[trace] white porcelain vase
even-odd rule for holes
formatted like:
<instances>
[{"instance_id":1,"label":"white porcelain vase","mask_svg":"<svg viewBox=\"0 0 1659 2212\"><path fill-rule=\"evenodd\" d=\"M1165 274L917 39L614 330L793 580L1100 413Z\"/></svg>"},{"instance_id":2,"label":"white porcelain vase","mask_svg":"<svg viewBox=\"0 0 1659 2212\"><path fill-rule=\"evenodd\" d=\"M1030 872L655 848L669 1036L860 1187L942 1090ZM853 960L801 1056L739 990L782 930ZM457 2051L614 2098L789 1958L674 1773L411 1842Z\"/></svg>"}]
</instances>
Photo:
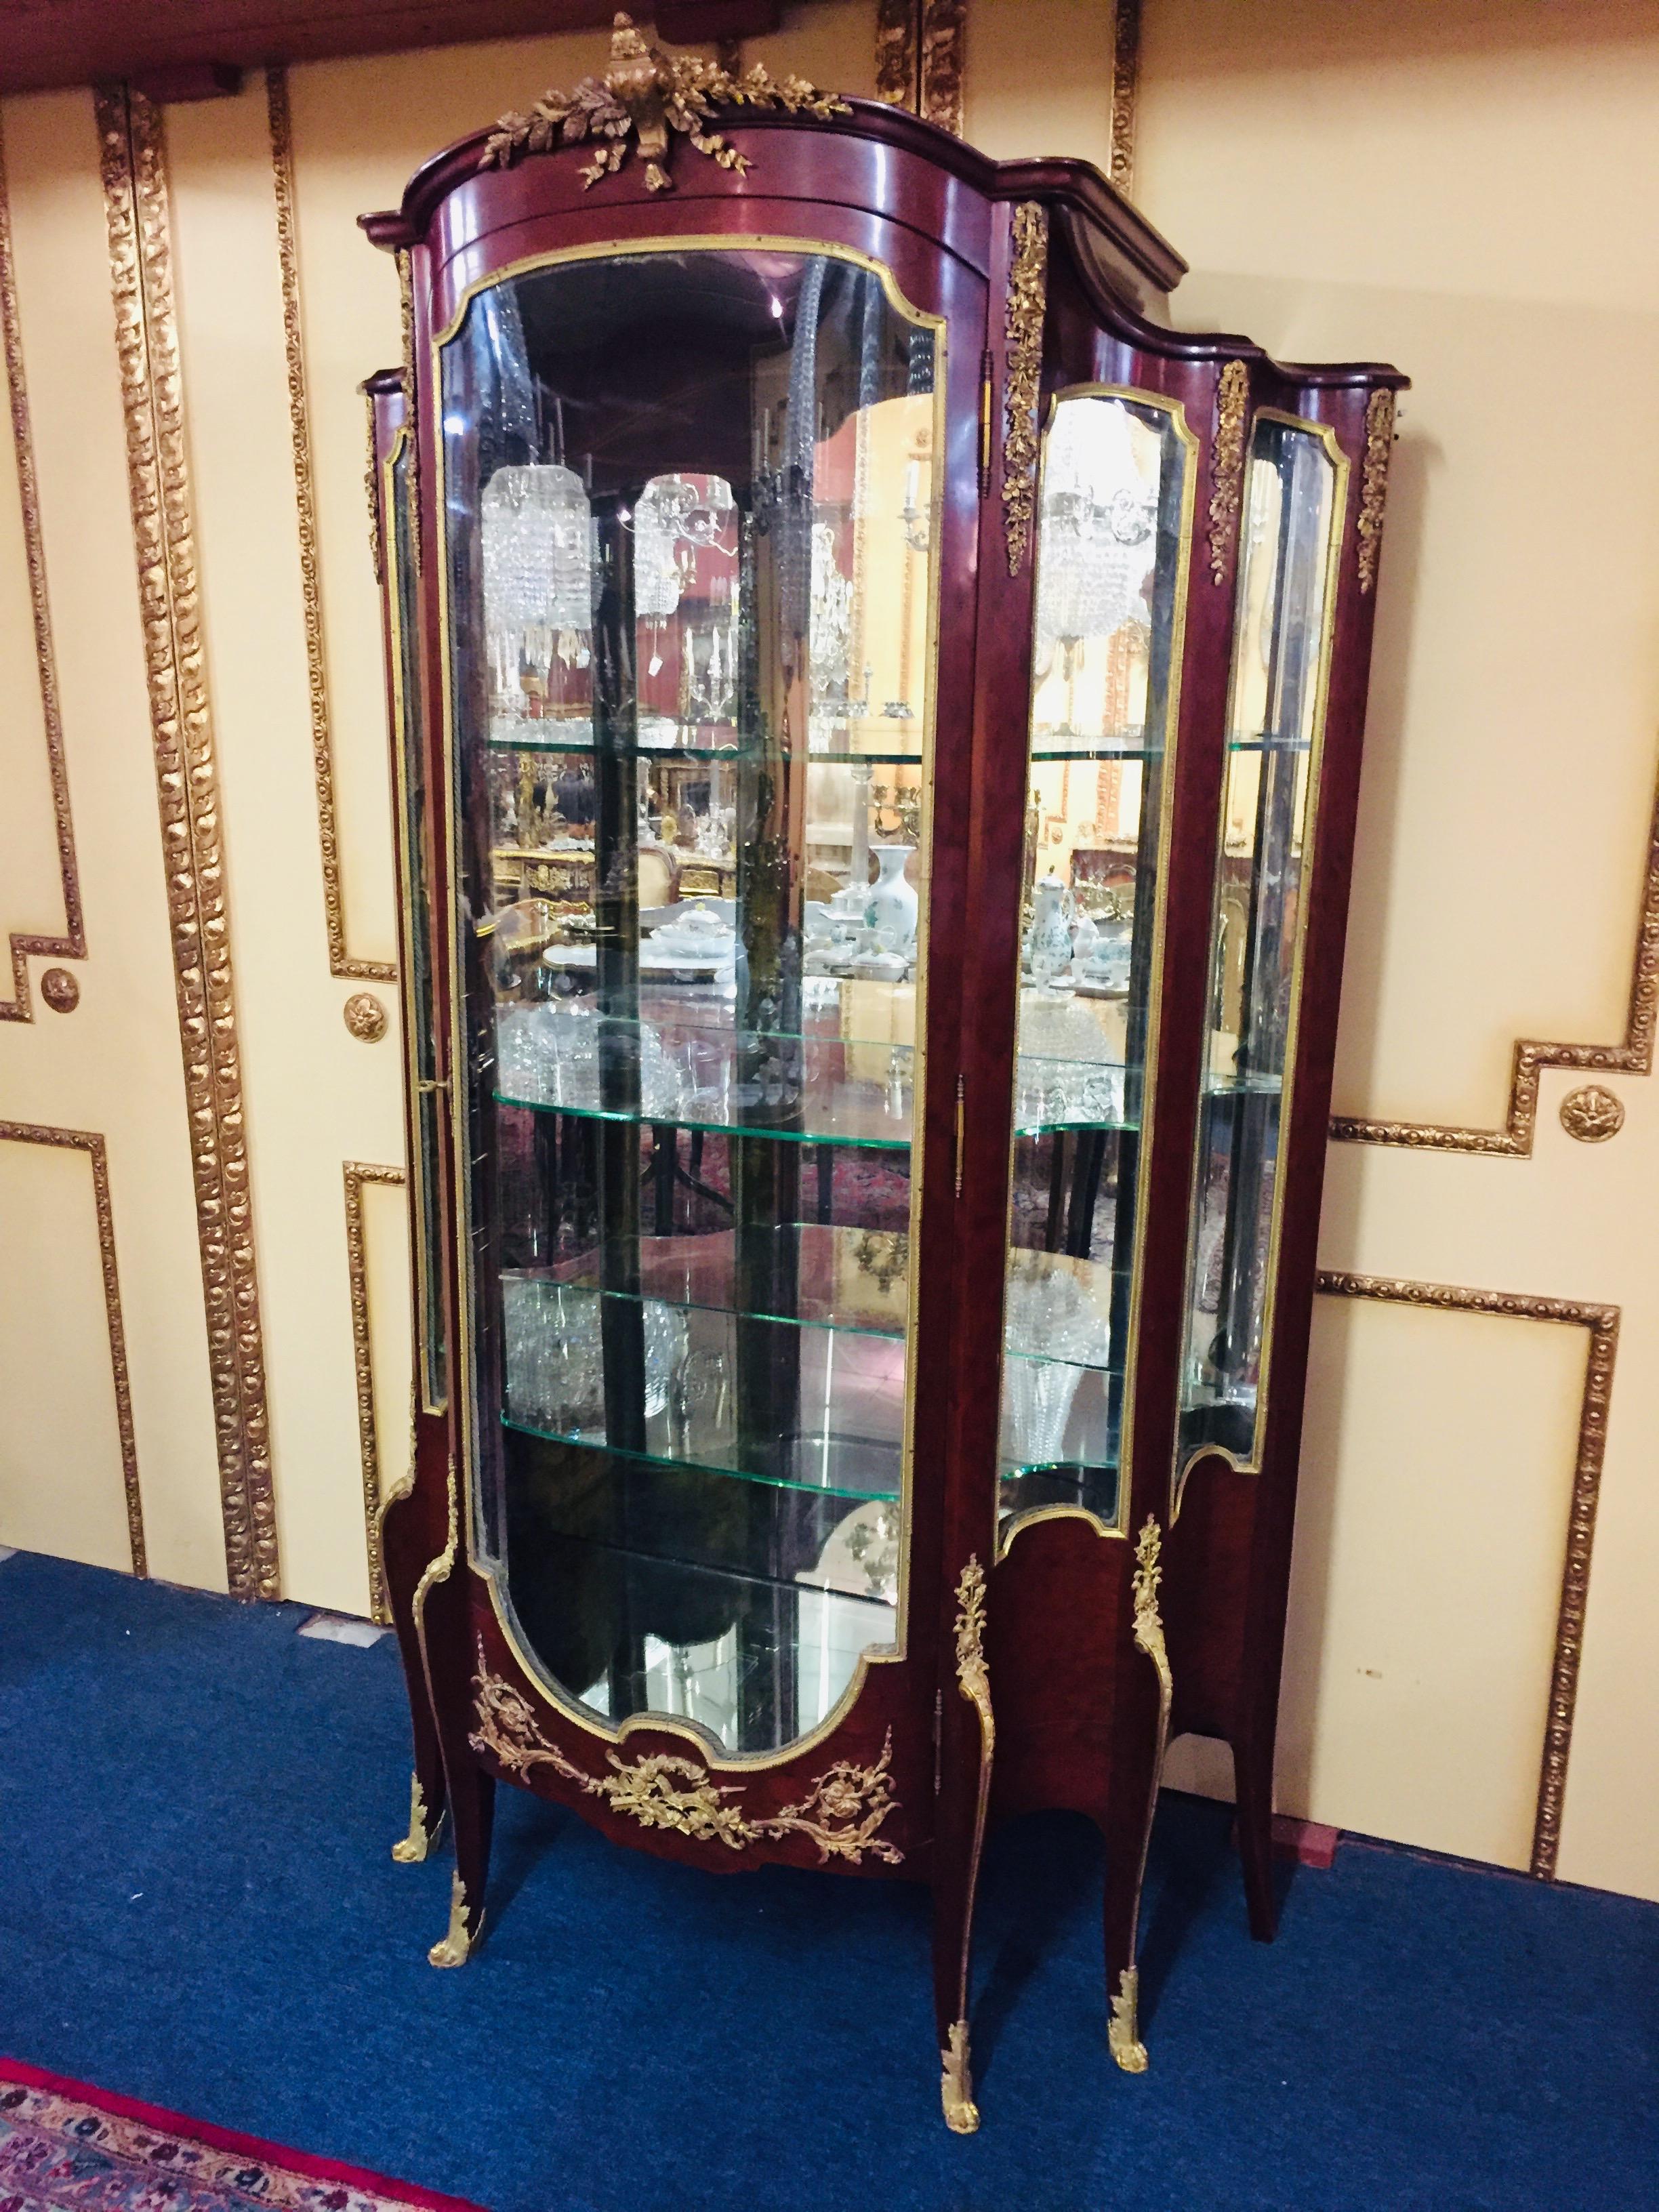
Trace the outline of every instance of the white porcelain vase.
<instances>
[{"instance_id":1,"label":"white porcelain vase","mask_svg":"<svg viewBox=\"0 0 1659 2212\"><path fill-rule=\"evenodd\" d=\"M919 910L919 896L904 874L905 866L915 848L900 844L874 844L868 848L879 866L878 878L869 889L865 911L865 921L882 951L908 957L915 945Z\"/></svg>"}]
</instances>

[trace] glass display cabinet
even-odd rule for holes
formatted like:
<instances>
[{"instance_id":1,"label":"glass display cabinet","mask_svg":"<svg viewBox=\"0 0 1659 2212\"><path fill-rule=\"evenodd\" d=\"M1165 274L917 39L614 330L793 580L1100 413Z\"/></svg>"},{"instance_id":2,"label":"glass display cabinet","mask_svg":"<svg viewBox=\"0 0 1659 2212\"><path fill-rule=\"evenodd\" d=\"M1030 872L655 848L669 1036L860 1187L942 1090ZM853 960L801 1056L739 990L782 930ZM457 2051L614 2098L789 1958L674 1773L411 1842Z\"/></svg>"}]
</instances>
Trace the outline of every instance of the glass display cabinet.
<instances>
[{"instance_id":1,"label":"glass display cabinet","mask_svg":"<svg viewBox=\"0 0 1659 2212\"><path fill-rule=\"evenodd\" d=\"M945 2117L971 2129L969 1942L980 1857L992 1823L1043 1806L1085 1811L1106 1835L1107 2032L1119 2065L1143 2068L1134 1957L1140 1880L1166 1740L1188 1728L1232 1745L1252 1926L1270 1934L1269 1791L1324 1133L1395 371L1279 367L1243 339L1176 333L1161 318L1184 264L1093 169L1063 161L998 164L910 115L661 52L619 18L610 70L438 155L368 234L399 258L407 357L368 384L398 792L416 1339L416 1474L382 1515L383 1561L415 1714L410 1859L453 1825L453 1914L433 1962L459 1965L483 1930L493 1790L508 1779L576 1808L616 1839L714 1869L777 1862L932 1882Z\"/></svg>"}]
</instances>

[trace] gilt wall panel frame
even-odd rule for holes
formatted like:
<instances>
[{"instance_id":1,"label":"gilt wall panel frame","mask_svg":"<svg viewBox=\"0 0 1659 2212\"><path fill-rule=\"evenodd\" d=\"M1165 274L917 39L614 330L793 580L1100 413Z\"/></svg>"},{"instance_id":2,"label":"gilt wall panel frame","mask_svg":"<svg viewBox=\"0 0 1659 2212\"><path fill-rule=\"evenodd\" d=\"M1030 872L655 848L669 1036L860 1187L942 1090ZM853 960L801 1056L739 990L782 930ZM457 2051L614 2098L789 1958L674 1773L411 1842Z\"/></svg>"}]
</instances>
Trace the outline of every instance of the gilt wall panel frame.
<instances>
[{"instance_id":1,"label":"gilt wall panel frame","mask_svg":"<svg viewBox=\"0 0 1659 2212\"><path fill-rule=\"evenodd\" d=\"M1588 1331L1589 1344L1555 1633L1549 1698L1528 1870L1537 1879L1555 1879L1586 1615L1587 1598L1620 1315L1617 1305L1477 1290L1422 1281L1321 1270L1315 1285L1323 1294L1377 1300L1432 1310L1462 1312L1577 1327Z\"/></svg>"},{"instance_id":2,"label":"gilt wall panel frame","mask_svg":"<svg viewBox=\"0 0 1659 2212\"><path fill-rule=\"evenodd\" d=\"M295 495L312 745L330 972L341 979L392 982L398 975L393 963L355 957L348 952L334 781L334 756L326 664L316 504L298 261L292 125L286 70L276 65L265 72L266 102L276 217L276 240L281 276L285 361ZM378 579L380 556L378 544L373 550Z\"/></svg>"},{"instance_id":3,"label":"gilt wall panel frame","mask_svg":"<svg viewBox=\"0 0 1659 2212\"><path fill-rule=\"evenodd\" d=\"M363 1191L370 1184L404 1186L406 1179L403 1170L387 1165L349 1161L343 1164L345 1223L365 1533L372 1620L390 1626L392 1620L386 1588L381 1539L382 1493L368 1291Z\"/></svg>"},{"instance_id":4,"label":"gilt wall panel frame","mask_svg":"<svg viewBox=\"0 0 1659 2212\"><path fill-rule=\"evenodd\" d=\"M128 87L94 93L127 463L203 1280L228 1588L234 1596L279 1598L281 1588L263 1336L228 903L217 752L207 678L172 267L171 218L161 111Z\"/></svg>"},{"instance_id":5,"label":"gilt wall panel frame","mask_svg":"<svg viewBox=\"0 0 1659 2212\"><path fill-rule=\"evenodd\" d=\"M115 1241L106 1143L103 1133L55 1126L0 1121L0 1140L82 1152L90 1159L112 1376L116 1407L131 1572L137 1578L147 1578L148 1571L139 1474Z\"/></svg>"},{"instance_id":6,"label":"gilt wall panel frame","mask_svg":"<svg viewBox=\"0 0 1659 2212\"><path fill-rule=\"evenodd\" d=\"M1632 963L1628 1013L1624 1040L1616 1044L1589 1045L1522 1039L1514 1042L1510 1092L1504 1125L1493 1129L1349 1116L1334 1116L1329 1129L1333 1140L1526 1159L1532 1156L1535 1137L1540 1074L1545 1068L1645 1077L1652 1073L1656 1014L1659 1011L1659 794L1657 791L1650 820L1648 850Z\"/></svg>"},{"instance_id":7,"label":"gilt wall panel frame","mask_svg":"<svg viewBox=\"0 0 1659 2212\"><path fill-rule=\"evenodd\" d=\"M87 951L46 577L37 477L25 372L3 141L0 132L0 346L3 349L30 596L32 622L64 918L64 933L15 933L9 937L12 997L0 1001L0 1020L29 1022L33 1018L27 956L85 959Z\"/></svg>"}]
</instances>

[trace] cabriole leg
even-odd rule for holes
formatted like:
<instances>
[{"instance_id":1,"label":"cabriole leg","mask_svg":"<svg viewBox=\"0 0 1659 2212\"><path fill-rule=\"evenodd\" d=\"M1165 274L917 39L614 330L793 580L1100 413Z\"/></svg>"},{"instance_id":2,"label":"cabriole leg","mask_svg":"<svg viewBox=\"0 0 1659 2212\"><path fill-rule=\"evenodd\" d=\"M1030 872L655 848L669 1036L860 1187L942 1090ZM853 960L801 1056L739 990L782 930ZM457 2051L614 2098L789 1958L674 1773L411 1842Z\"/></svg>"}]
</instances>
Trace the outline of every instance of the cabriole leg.
<instances>
[{"instance_id":1,"label":"cabriole leg","mask_svg":"<svg viewBox=\"0 0 1659 2212\"><path fill-rule=\"evenodd\" d=\"M1118 2066L1130 2074L1146 2071L1148 2056L1139 2034L1137 1946L1139 1904L1172 1705L1172 1684L1159 1606L1161 1531L1156 1519L1149 1516L1137 1540L1133 1584L1134 1646L1150 1661L1157 1678L1156 1724L1132 1753L1115 1759L1108 1819L1105 1937L1109 2003L1109 2046Z\"/></svg>"},{"instance_id":2,"label":"cabriole leg","mask_svg":"<svg viewBox=\"0 0 1659 2212\"><path fill-rule=\"evenodd\" d=\"M402 1662L410 1713L414 1753L409 1830L391 1846L392 1857L404 1864L424 1860L436 1843L444 1822L447 1801L441 1753L412 1605L424 1562L422 1544L412 1499L405 1497L393 1499L383 1512L380 1527L382 1568L387 1600Z\"/></svg>"},{"instance_id":3,"label":"cabriole leg","mask_svg":"<svg viewBox=\"0 0 1659 2212\"><path fill-rule=\"evenodd\" d=\"M434 1563L416 1595L415 1611L444 1770L456 1855L447 1931L428 1954L434 1967L463 1965L482 1937L494 1808L495 1781L479 1765L468 1741L472 1718L466 1583L455 1567L453 1548L447 1559Z\"/></svg>"},{"instance_id":4,"label":"cabriole leg","mask_svg":"<svg viewBox=\"0 0 1659 2212\"><path fill-rule=\"evenodd\" d=\"M945 2124L954 2133L973 2133L979 2127L980 2113L973 2100L968 2020L973 1911L988 1820L994 1747L994 1724L983 1647L986 1590L984 1571L972 1556L958 1580L955 1628L957 1686L961 1697L973 1710L976 1732L964 1759L950 1762L961 1772L942 1796L938 1870L935 1876L933 1950L935 2003L941 2060L941 2098ZM946 1743L960 1742L966 1735L953 1716Z\"/></svg>"}]
</instances>

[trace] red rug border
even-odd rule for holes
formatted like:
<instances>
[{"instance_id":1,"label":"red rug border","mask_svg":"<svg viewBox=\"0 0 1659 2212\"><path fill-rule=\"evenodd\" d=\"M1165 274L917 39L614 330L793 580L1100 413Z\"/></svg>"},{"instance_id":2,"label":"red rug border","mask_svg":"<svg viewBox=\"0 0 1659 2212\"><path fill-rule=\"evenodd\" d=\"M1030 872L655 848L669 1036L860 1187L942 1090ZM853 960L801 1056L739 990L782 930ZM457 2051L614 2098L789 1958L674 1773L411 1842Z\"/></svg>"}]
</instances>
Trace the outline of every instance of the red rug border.
<instances>
[{"instance_id":1,"label":"red rug border","mask_svg":"<svg viewBox=\"0 0 1659 2212\"><path fill-rule=\"evenodd\" d=\"M428 2212L485 2212L472 2201L441 2194L378 2173L295 2149L175 2112L15 2059L0 2056L0 2082L54 2093L82 2101L112 2117L126 2118L230 2154L283 2167L313 2179L352 2186Z\"/></svg>"}]
</instances>

